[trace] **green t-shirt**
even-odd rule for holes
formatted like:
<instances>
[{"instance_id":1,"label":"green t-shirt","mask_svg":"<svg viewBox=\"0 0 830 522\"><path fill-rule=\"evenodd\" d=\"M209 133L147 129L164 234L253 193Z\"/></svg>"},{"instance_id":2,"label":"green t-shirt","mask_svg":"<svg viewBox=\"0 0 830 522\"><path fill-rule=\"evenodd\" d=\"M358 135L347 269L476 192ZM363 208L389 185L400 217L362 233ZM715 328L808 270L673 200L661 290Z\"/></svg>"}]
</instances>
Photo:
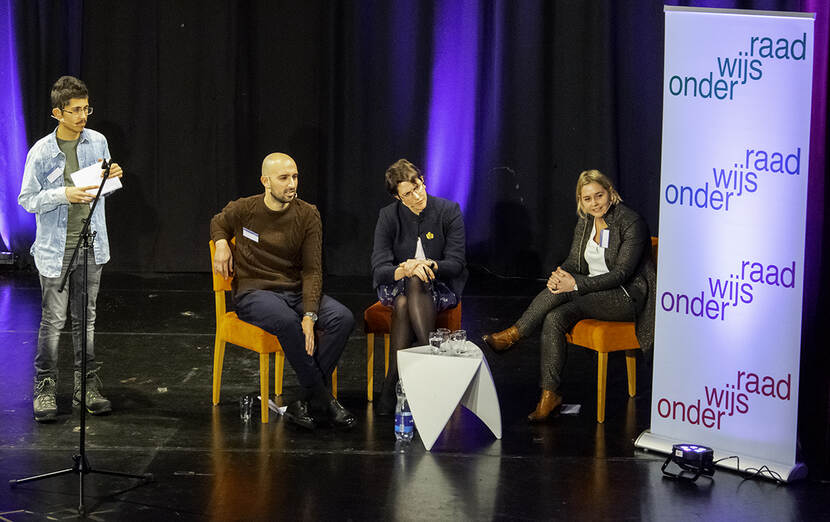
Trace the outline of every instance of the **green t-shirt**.
<instances>
[{"instance_id":1,"label":"green t-shirt","mask_svg":"<svg viewBox=\"0 0 830 522\"><path fill-rule=\"evenodd\" d=\"M88 218L90 211L90 206L86 203L70 203L68 212L66 244L65 249L70 251L75 248L81 231L83 229L84 221ZM77 146L80 139L70 140L63 140L56 137L60 150L66 155L66 162L63 176L66 188L75 186L71 178L71 174L79 170L79 166L77 154Z\"/></svg>"}]
</instances>

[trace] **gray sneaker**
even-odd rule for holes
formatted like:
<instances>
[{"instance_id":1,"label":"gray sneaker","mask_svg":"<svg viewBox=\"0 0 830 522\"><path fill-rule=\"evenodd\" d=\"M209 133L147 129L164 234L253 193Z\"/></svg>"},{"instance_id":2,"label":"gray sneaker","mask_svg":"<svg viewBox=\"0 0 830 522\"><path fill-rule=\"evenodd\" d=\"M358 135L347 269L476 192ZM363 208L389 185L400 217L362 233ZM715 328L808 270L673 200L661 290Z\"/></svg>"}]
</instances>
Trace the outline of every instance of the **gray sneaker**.
<instances>
[{"instance_id":1,"label":"gray sneaker","mask_svg":"<svg viewBox=\"0 0 830 522\"><path fill-rule=\"evenodd\" d=\"M57 415L56 394L56 382L51 376L39 379L35 379L33 402L34 417L37 422L46 422L55 420Z\"/></svg>"},{"instance_id":2,"label":"gray sneaker","mask_svg":"<svg viewBox=\"0 0 830 522\"><path fill-rule=\"evenodd\" d=\"M102 384L97 372L97 370L87 372L85 405L88 412L93 415L99 415L108 413L112 411L111 405L110 401L103 396L100 391ZM78 407L81 402L81 371L74 371L74 377L73 400L73 406Z\"/></svg>"}]
</instances>

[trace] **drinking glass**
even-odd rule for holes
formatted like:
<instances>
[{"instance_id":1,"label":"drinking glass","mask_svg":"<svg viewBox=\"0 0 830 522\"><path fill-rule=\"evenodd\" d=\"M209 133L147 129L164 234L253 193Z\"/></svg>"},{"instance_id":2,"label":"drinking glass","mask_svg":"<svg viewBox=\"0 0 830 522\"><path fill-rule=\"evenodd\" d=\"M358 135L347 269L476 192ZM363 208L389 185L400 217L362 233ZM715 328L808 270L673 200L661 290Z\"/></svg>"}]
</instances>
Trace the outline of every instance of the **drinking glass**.
<instances>
[{"instance_id":1,"label":"drinking glass","mask_svg":"<svg viewBox=\"0 0 830 522\"><path fill-rule=\"evenodd\" d=\"M443 334L435 331L429 333L429 343L431 350L432 354L438 354L441 350L441 346L443 342Z\"/></svg>"},{"instance_id":2,"label":"drinking glass","mask_svg":"<svg viewBox=\"0 0 830 522\"><path fill-rule=\"evenodd\" d=\"M244 422L250 422L252 417L253 398L250 394L246 394L239 397L240 419Z\"/></svg>"},{"instance_id":3,"label":"drinking glass","mask_svg":"<svg viewBox=\"0 0 830 522\"><path fill-rule=\"evenodd\" d=\"M451 333L450 336L453 354L454 355L463 355L466 351L466 330L456 330Z\"/></svg>"},{"instance_id":4,"label":"drinking glass","mask_svg":"<svg viewBox=\"0 0 830 522\"><path fill-rule=\"evenodd\" d=\"M451 331L446 328L440 328L435 331L442 337L442 342L441 342L439 351L442 353L446 353L450 347L449 343L449 339Z\"/></svg>"}]
</instances>

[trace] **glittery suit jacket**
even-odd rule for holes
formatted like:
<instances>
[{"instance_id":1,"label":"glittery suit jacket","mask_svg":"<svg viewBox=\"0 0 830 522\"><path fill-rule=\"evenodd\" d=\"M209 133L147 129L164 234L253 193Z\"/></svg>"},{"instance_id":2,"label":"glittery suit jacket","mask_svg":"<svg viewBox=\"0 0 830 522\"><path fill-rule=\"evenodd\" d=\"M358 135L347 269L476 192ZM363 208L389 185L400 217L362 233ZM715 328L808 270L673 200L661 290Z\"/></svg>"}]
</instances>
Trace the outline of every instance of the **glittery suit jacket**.
<instances>
[{"instance_id":1,"label":"glittery suit jacket","mask_svg":"<svg viewBox=\"0 0 830 522\"><path fill-rule=\"evenodd\" d=\"M589 215L579 219L575 227L573 240L567 259L561 264L562 268L573 275L580 295L620 287L635 304L640 311L636 319L636 334L641 347L650 357L654 339L654 324L656 293L656 270L652 255L651 241L648 226L638 213L621 203L617 203L610 208L604 217L608 226L609 234L608 246L605 250L604 255L608 273L593 277L588 277L588 265L584 258L584 253L594 228L594 217Z\"/></svg>"}]
</instances>

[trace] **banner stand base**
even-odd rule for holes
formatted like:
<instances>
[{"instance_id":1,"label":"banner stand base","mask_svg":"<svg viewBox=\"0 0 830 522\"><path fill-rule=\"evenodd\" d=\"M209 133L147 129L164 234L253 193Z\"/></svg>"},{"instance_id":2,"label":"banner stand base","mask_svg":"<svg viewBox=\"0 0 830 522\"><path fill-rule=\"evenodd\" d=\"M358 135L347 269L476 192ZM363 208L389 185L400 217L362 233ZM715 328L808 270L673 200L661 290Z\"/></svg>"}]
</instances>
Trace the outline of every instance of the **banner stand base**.
<instances>
[{"instance_id":1,"label":"banner stand base","mask_svg":"<svg viewBox=\"0 0 830 522\"><path fill-rule=\"evenodd\" d=\"M806 478L807 474L807 467L803 463L787 464L759 460L758 458L721 450L713 447L715 460L735 455L740 458L741 469L738 469L736 458L720 461L717 466L746 474L746 468L759 469L764 466L781 476L782 482L788 483ZM645 450L650 450L665 454L671 454L673 445L680 443L698 443L694 440L679 440L655 434L649 430L645 430L637 438L634 443L635 447ZM774 480L769 473L764 473L757 476L770 480Z\"/></svg>"}]
</instances>

